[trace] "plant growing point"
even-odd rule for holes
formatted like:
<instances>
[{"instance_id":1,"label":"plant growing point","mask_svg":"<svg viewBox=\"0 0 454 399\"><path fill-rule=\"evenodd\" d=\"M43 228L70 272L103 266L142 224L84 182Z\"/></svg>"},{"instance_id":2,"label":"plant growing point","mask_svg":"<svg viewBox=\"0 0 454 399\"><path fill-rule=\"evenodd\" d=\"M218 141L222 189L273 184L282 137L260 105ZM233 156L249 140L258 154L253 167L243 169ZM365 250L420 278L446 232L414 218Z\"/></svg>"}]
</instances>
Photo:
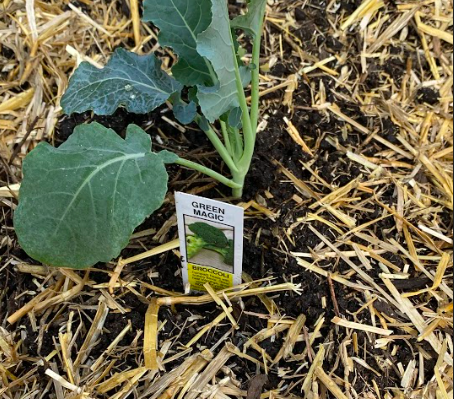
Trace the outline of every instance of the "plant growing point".
<instances>
[{"instance_id":1,"label":"plant growing point","mask_svg":"<svg viewBox=\"0 0 454 399\"><path fill-rule=\"evenodd\" d=\"M227 0L144 0L144 21L153 22L160 30L159 39L161 46L172 48L178 57L170 75L162 69L161 61L153 54L141 56L118 48L104 68L99 69L86 62L81 63L70 80L68 88L60 103L66 115L91 110L100 115L111 115L120 106L133 113L145 114L168 102L172 104L174 115L183 124L196 123L207 136L230 171L231 176L224 176L209 168L166 151L152 153L150 137L137 126L129 126L125 141L112 131L94 123L78 127L68 141L57 149L43 143L31 152L24 161L24 177L14 221L19 241L29 256L53 266L86 268L100 261L106 262L119 255L136 227L163 204L168 180L164 164L175 163L207 175L231 188L234 196L240 199L254 152L259 113L259 71L261 38L267 0L249 0L247 13L232 20L229 17ZM252 58L248 66L241 59L245 53L238 42L237 29L251 38L253 46ZM246 90L250 85L251 103L247 102ZM227 260L229 256L227 244L222 254Z\"/></svg>"}]
</instances>

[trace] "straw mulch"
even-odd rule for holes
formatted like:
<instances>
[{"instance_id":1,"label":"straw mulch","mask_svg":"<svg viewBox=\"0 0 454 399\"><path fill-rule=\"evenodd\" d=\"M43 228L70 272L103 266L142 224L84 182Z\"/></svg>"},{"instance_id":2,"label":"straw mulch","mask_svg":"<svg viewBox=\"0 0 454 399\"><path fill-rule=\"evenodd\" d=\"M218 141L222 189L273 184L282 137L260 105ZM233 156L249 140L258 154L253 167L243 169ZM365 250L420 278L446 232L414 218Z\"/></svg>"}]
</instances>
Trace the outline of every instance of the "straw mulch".
<instances>
[{"instance_id":1,"label":"straw mulch","mask_svg":"<svg viewBox=\"0 0 454 399\"><path fill-rule=\"evenodd\" d=\"M46 398L300 398L415 398L453 399L453 293L452 289L453 131L452 0L399 1L366 0L345 2L308 0L269 0L263 59L263 72L288 61L285 49L291 48L291 73L281 76L263 73L264 133L274 105L283 105L288 112L279 125L311 160L293 160L311 176L301 180L288 165L275 161L283 185L291 185L297 193L284 201L307 210L304 215L285 225L277 223L275 232L281 239L280 254L297 261L299 272L287 274L285 283L268 278L254 283L247 275L240 291L212 292L202 297L187 297L152 284L158 277L154 271L137 274L123 267L176 250L177 244L164 238L171 225L156 226L160 231L138 231L131 246L138 256L100 270L81 272L51 269L31 262L17 246L11 215L16 205L23 157L41 140L53 141L61 110L58 103L74 67L83 60L102 66L115 47L122 46L143 53L156 50L156 31L140 22L137 0L82 0L71 3L65 0L2 0L0 6L0 276L0 397L5 399ZM293 116L318 113L321 121L342 123L343 128L324 138L359 174L345 185L324 180L316 161L322 142L300 129ZM310 292L303 279L309 276L330 287L329 294L320 298L321 317L308 325L306 314L289 318L279 304ZM214 318L200 322L194 332L189 328L200 316L169 326L168 314L183 307L192 313L200 304L213 304ZM266 207L266 196L246 204L248 218L279 220L281 209ZM238 322L238 302L243 313L267 322L267 328L253 334ZM135 330L137 321L130 316L134 308L124 302L125 295L134 296L138 305L148 309L141 322L145 330ZM317 245L285 253L286 246L296 242L301 230L311 234ZM338 53L316 52L319 37L343 43ZM114 327L105 323L112 316L127 322L109 343L102 339ZM308 50L295 31L310 30L315 51ZM315 16L322 11L328 23L322 26L300 17L308 12ZM207 347L207 337L221 326L228 326L227 333ZM338 299L340 289L357 310L349 312ZM311 101L300 103L298 94L303 87L310 92ZM360 146L347 145L344 139L354 134L361 138ZM261 313L248 307L247 297L261 302ZM153 251L144 253L143 237L155 243ZM385 134L384 120L392 123L396 135ZM365 77L374 78L374 89L366 89ZM165 50L160 50L169 66L173 57ZM394 76L396 65L402 70L401 79ZM192 339L183 342L181 337L189 331ZM45 356L36 356L44 347L50 349ZM244 363L254 374L241 371ZM260 232L247 238L259 241ZM234 343L229 337L241 335Z\"/></svg>"}]
</instances>

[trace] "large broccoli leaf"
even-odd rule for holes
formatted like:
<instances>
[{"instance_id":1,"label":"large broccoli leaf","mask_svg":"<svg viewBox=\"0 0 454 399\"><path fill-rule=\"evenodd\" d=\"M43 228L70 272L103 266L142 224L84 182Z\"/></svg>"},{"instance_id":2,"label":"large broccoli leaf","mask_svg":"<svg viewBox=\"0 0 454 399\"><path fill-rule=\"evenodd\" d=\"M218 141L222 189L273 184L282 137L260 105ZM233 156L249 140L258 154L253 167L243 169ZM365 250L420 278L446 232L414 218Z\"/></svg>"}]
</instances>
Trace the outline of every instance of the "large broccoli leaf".
<instances>
[{"instance_id":1,"label":"large broccoli leaf","mask_svg":"<svg viewBox=\"0 0 454 399\"><path fill-rule=\"evenodd\" d=\"M152 54L144 56L140 56L120 48L114 54L104 68L99 69L87 62L83 62L77 69L70 80L68 88L61 101L62 108L66 114L79 113L92 110L99 115L109 115L114 113L118 107L123 106L130 112L141 114L148 113L166 102L172 94L181 91L182 85L161 69L161 62Z\"/></svg>"},{"instance_id":2,"label":"large broccoli leaf","mask_svg":"<svg viewBox=\"0 0 454 399\"><path fill-rule=\"evenodd\" d=\"M77 268L89 267L100 261L107 262L116 257L127 244L135 228L162 205L167 191L168 176L164 164L174 162L179 158L170 152L151 153L151 137L136 125L129 126L125 141L113 131L93 122L93 124L79 126L66 142L57 149L43 142L28 155L24 162L24 177L20 192L20 201L14 217L14 225L21 246L30 256L48 265Z\"/></svg>"}]
</instances>

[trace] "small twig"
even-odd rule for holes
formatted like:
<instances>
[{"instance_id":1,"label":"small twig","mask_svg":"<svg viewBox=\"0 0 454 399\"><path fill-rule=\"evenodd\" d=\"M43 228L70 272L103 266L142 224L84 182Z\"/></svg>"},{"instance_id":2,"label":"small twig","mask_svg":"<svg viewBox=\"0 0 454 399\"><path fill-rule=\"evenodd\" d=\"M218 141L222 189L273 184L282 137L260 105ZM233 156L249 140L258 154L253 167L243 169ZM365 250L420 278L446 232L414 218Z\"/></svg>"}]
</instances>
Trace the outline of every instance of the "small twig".
<instances>
[{"instance_id":1,"label":"small twig","mask_svg":"<svg viewBox=\"0 0 454 399\"><path fill-rule=\"evenodd\" d=\"M337 317L340 317L340 312L339 307L336 296L335 291L333 280L330 273L329 275L328 273L328 281L330 289L330 291L333 303L335 313Z\"/></svg>"},{"instance_id":2,"label":"small twig","mask_svg":"<svg viewBox=\"0 0 454 399\"><path fill-rule=\"evenodd\" d=\"M305 341L307 348L307 353L311 364L313 361L315 355L311 346L308 330L306 326L303 327L303 332Z\"/></svg>"},{"instance_id":3,"label":"small twig","mask_svg":"<svg viewBox=\"0 0 454 399\"><path fill-rule=\"evenodd\" d=\"M114 287L115 287L123 269L125 265L125 262L124 264L121 257L118 261L117 265L114 270L111 276L108 287L109 289L109 293L112 294L114 293Z\"/></svg>"},{"instance_id":4,"label":"small twig","mask_svg":"<svg viewBox=\"0 0 454 399\"><path fill-rule=\"evenodd\" d=\"M3 166L7 176L7 181L9 177L12 181L16 185L19 181L15 175L13 173L8 163L3 157L0 157L1 162ZM9 181L6 182L9 183Z\"/></svg>"},{"instance_id":5,"label":"small twig","mask_svg":"<svg viewBox=\"0 0 454 399\"><path fill-rule=\"evenodd\" d=\"M12 165L12 164L17 156L22 147L29 137L31 133L35 130L35 127L40 118L37 116L32 122L27 129L27 130L24 136L14 150L8 162L8 165Z\"/></svg>"}]
</instances>

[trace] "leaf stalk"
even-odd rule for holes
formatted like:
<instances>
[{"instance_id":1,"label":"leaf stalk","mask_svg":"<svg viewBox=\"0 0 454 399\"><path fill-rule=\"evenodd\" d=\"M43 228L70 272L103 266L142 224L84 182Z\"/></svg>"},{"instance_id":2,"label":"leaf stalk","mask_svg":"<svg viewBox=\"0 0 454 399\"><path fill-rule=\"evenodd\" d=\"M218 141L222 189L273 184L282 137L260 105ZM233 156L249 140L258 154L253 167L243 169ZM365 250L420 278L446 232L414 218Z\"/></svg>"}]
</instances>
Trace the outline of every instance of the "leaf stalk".
<instances>
[{"instance_id":1,"label":"leaf stalk","mask_svg":"<svg viewBox=\"0 0 454 399\"><path fill-rule=\"evenodd\" d=\"M234 181L209 168L197 163L181 158L179 158L175 163L177 164L199 172L208 176L214 179L228 187L234 189L232 190L237 190L242 188L242 186Z\"/></svg>"}]
</instances>

